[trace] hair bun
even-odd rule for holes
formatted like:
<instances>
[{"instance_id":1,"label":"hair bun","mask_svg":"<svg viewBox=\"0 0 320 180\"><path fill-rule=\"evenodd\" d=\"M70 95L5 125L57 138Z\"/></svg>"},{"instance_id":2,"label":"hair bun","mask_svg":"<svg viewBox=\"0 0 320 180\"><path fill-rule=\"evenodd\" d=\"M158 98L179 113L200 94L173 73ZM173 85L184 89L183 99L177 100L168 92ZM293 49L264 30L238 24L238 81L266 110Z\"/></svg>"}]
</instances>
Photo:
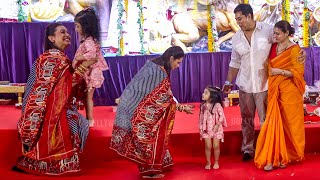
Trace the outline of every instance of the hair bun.
<instances>
[{"instance_id":1,"label":"hair bun","mask_svg":"<svg viewBox=\"0 0 320 180\"><path fill-rule=\"evenodd\" d=\"M289 35L291 35L295 33L295 28L294 27L290 25L289 30Z\"/></svg>"},{"instance_id":2,"label":"hair bun","mask_svg":"<svg viewBox=\"0 0 320 180\"><path fill-rule=\"evenodd\" d=\"M85 12L90 13L95 13L95 11L92 7L88 7L82 10Z\"/></svg>"}]
</instances>

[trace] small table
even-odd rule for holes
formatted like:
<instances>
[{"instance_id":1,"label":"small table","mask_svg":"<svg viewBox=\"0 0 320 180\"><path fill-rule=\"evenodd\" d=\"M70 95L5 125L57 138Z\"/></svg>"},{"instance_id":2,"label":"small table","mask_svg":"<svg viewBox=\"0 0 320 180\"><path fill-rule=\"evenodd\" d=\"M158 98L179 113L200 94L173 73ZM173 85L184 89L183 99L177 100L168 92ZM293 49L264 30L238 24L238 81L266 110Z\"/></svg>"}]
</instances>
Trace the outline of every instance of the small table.
<instances>
[{"instance_id":1,"label":"small table","mask_svg":"<svg viewBox=\"0 0 320 180\"><path fill-rule=\"evenodd\" d=\"M17 102L16 106L21 106L22 104L22 95L25 91L25 86L16 85L12 86L14 85L0 85L0 93L17 93L18 95L18 104Z\"/></svg>"},{"instance_id":2,"label":"small table","mask_svg":"<svg viewBox=\"0 0 320 180\"><path fill-rule=\"evenodd\" d=\"M233 106L233 99L235 98L239 98L239 93L230 93L229 95L228 93L229 103L230 101L230 106Z\"/></svg>"}]
</instances>

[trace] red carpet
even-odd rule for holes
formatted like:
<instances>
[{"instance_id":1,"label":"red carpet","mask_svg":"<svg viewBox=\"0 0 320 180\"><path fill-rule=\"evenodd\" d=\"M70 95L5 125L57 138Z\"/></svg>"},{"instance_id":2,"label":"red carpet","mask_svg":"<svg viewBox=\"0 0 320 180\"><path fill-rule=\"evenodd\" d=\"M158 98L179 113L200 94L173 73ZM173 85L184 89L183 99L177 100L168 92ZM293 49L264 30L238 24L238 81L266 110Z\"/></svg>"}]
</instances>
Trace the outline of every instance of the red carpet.
<instances>
[{"instance_id":1,"label":"red carpet","mask_svg":"<svg viewBox=\"0 0 320 180\"><path fill-rule=\"evenodd\" d=\"M252 161L247 163L241 162L240 148L242 136L240 131L241 123L239 107L229 107L224 109L229 126L225 130L225 142L221 144L221 152L220 169L207 171L203 169L205 161L204 154L204 144L199 140L198 127L198 117L199 109L197 107L193 116L178 112L176 118L174 129L170 144L170 149L174 159L175 163L174 169L166 173L165 179L211 179L215 178L228 179L233 179L237 177L239 179L281 179L286 178L301 179L302 177L312 179L318 179L320 176L312 169L320 169L320 163L320 145L318 138L320 128L320 124L306 124L306 160L301 164L291 165L284 169L279 169L272 172L265 172L262 170L256 169ZM112 107L101 107L95 107L94 112L96 121L96 125L90 132L85 151L82 155L81 161L83 170L79 176L63 177L52 177L60 179L109 179L113 178L118 179L139 179L139 175L136 165L121 158L108 148L115 114L112 110ZM0 135L2 142L0 146L0 179L51 179L51 177L44 177L18 173L10 170L11 166L15 163L17 157L21 150L17 136L16 127L16 123L20 115L20 109L17 109L13 106L0 106L1 114ZM256 129L259 129L258 119L256 119ZM311 111L313 107L309 107L308 111ZM198 107L200 104L194 104Z\"/></svg>"}]
</instances>

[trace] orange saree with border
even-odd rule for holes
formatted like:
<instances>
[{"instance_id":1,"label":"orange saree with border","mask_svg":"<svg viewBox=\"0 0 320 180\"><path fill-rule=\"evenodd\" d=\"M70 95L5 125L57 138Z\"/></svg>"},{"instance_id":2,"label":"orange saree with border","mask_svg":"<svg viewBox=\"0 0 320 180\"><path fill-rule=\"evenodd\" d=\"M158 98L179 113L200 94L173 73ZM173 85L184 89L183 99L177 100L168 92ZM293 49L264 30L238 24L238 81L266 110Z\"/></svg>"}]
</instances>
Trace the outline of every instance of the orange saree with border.
<instances>
[{"instance_id":1,"label":"orange saree with border","mask_svg":"<svg viewBox=\"0 0 320 180\"><path fill-rule=\"evenodd\" d=\"M269 68L277 68L290 71L293 75L293 77L288 77L280 75L269 76L268 81L268 102L266 119L259 134L256 147L255 158L255 164L258 168L262 168L267 165L271 165L274 167L278 167L281 165L285 166L289 163L298 162L304 158L305 138L303 102L303 96L306 84L303 77L304 71L304 64L301 64L296 60L299 55L300 47L297 45L293 45L279 55L276 55L276 46L274 43L271 48L270 57Z\"/></svg>"}]
</instances>

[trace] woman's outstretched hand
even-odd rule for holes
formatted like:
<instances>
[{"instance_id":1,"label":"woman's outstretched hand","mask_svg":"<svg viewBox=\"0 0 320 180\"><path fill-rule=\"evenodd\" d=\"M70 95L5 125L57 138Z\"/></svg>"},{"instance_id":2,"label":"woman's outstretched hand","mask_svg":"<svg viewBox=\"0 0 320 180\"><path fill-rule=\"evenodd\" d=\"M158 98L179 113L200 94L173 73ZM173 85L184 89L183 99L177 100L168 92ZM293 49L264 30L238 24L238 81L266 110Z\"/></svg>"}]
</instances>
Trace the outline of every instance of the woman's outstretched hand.
<instances>
[{"instance_id":1,"label":"woman's outstretched hand","mask_svg":"<svg viewBox=\"0 0 320 180\"><path fill-rule=\"evenodd\" d=\"M195 105L184 105L184 111L188 114L193 114L194 106Z\"/></svg>"}]
</instances>

